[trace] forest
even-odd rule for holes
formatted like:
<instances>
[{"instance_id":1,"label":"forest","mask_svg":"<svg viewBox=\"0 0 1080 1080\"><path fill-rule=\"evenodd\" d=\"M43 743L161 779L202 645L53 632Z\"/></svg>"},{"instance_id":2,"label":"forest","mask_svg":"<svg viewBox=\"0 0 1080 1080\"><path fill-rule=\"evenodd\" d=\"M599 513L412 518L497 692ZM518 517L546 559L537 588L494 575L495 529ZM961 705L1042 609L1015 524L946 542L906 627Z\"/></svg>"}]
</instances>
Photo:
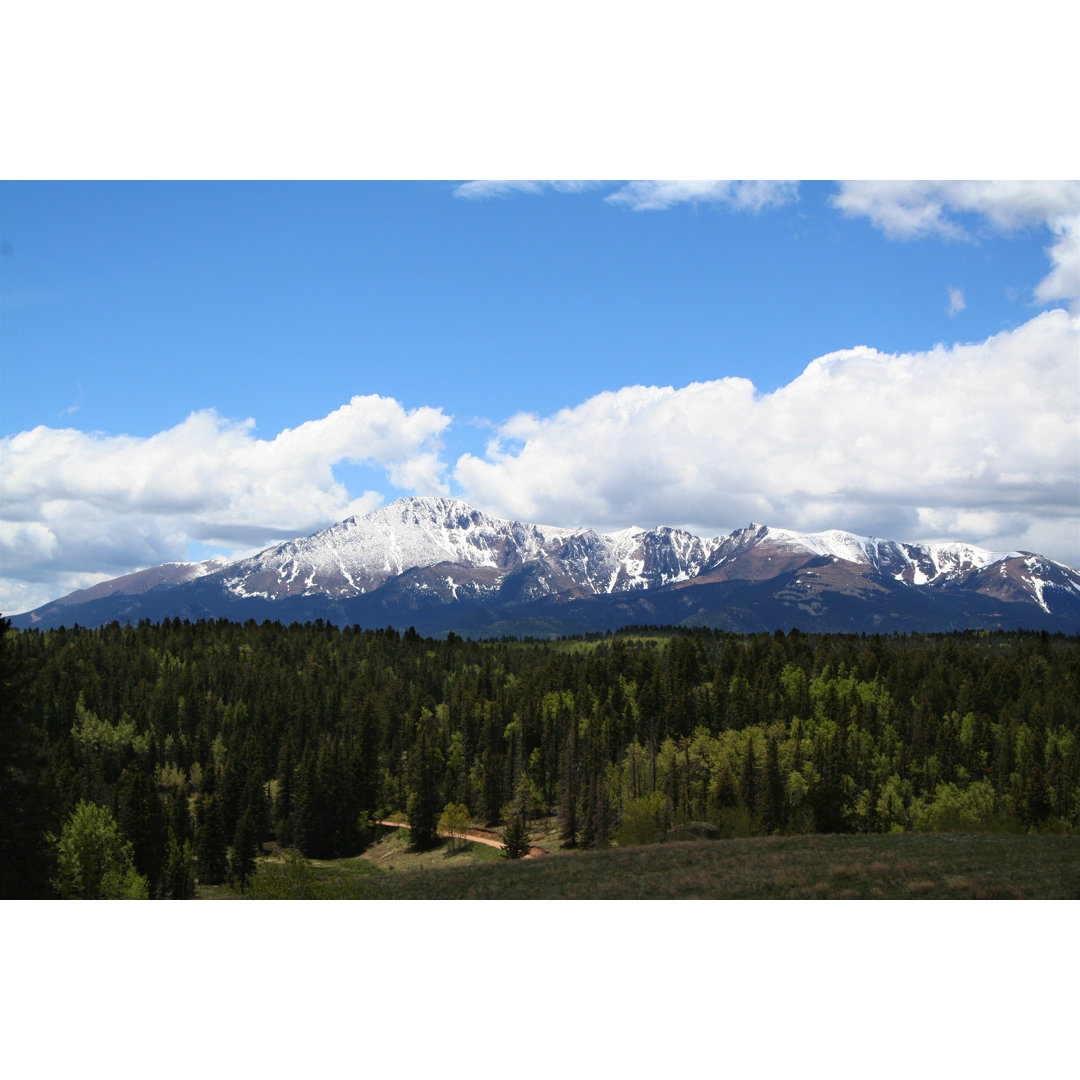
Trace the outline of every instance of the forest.
<instances>
[{"instance_id":1,"label":"forest","mask_svg":"<svg viewBox=\"0 0 1080 1080\"><path fill-rule=\"evenodd\" d=\"M940 635L733 634L715 630L644 627L564 639L437 640L406 631L173 619L92 629L0 630L2 669L0 894L5 898L192 898L197 884L248 883L266 844L322 859L358 854L372 841L374 821L403 814L417 848L436 844L439 818L455 807L473 821L508 830L539 817L557 817L564 846L591 848L648 844L689 823L705 823L721 838L777 834L919 832L1073 832L1080 826L1080 637L1042 633L971 631Z\"/></svg>"}]
</instances>

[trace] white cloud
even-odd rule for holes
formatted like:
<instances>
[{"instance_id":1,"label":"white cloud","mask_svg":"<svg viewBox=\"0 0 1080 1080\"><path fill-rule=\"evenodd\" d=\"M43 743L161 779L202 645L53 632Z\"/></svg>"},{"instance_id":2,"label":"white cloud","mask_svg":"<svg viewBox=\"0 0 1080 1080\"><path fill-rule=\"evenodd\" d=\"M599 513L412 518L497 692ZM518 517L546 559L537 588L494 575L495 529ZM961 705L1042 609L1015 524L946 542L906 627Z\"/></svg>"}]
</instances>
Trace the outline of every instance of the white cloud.
<instances>
[{"instance_id":1,"label":"white cloud","mask_svg":"<svg viewBox=\"0 0 1080 1080\"><path fill-rule=\"evenodd\" d=\"M949 289L949 300L948 315L953 316L966 309L966 300L962 289L951 287Z\"/></svg>"},{"instance_id":2,"label":"white cloud","mask_svg":"<svg viewBox=\"0 0 1080 1080\"><path fill-rule=\"evenodd\" d=\"M635 210L663 210L682 203L721 203L733 209L753 212L794 201L798 198L798 183L784 181L631 181L605 197L605 201ZM542 194L550 192L577 194L612 185L606 181L472 181L459 185L454 192L456 196L469 199L503 197L513 194Z\"/></svg>"},{"instance_id":3,"label":"white cloud","mask_svg":"<svg viewBox=\"0 0 1080 1080\"><path fill-rule=\"evenodd\" d=\"M460 184L453 192L456 197L468 199L481 199L506 196L514 194L540 194L551 192L570 194L582 193L605 185L603 181L500 181L476 180Z\"/></svg>"},{"instance_id":4,"label":"white cloud","mask_svg":"<svg viewBox=\"0 0 1080 1080\"><path fill-rule=\"evenodd\" d=\"M666 209L681 203L718 202L738 210L759 211L768 207L782 205L796 200L798 196L798 183L782 181L633 181L607 197L606 201L636 210L653 210Z\"/></svg>"},{"instance_id":5,"label":"white cloud","mask_svg":"<svg viewBox=\"0 0 1080 1080\"><path fill-rule=\"evenodd\" d=\"M1080 218L1074 217L1054 229L1059 239L1047 251L1054 268L1035 288L1035 298L1044 304L1062 299L1075 301L1080 295Z\"/></svg>"},{"instance_id":6,"label":"white cloud","mask_svg":"<svg viewBox=\"0 0 1080 1080\"><path fill-rule=\"evenodd\" d=\"M842 528L901 540L945 535L998 547L1034 547L1033 536L1050 556L1077 564L1080 395L1077 376L1078 323L1058 309L978 344L935 347L927 352L891 355L861 346L813 360L799 377L769 395L760 395L746 379L727 378L678 388L634 386L603 394L546 418L521 414L502 425L483 458L464 454L454 473L466 499L495 512L531 520L609 528L666 523L718 534L754 521L803 529Z\"/></svg>"},{"instance_id":7,"label":"white cloud","mask_svg":"<svg viewBox=\"0 0 1080 1080\"><path fill-rule=\"evenodd\" d=\"M1035 288L1035 298L1043 303L1080 298L1080 183L1073 181L1024 182L1020 181L871 181L843 183L831 202L849 216L864 216L893 239L908 239L935 234L956 239L972 239L971 230L958 215L973 215L980 228L1006 233L1028 228L1046 227L1056 239L1047 251L1054 268Z\"/></svg>"},{"instance_id":8,"label":"white cloud","mask_svg":"<svg viewBox=\"0 0 1080 1080\"><path fill-rule=\"evenodd\" d=\"M270 441L256 438L253 420L228 421L211 411L195 412L177 426L148 438L103 435L41 426L0 440L0 469L4 495L0 545L4 574L0 611L24 610L27 596L39 603L96 580L164 561L183 560L192 541L229 548L263 546L375 508L383 498L373 491L354 498L333 476L333 465L342 462L380 466L394 485L423 492L445 493L444 465L439 456L439 438L451 421L440 409L427 407L406 411L395 399L361 395L327 416L283 431Z\"/></svg>"}]
</instances>

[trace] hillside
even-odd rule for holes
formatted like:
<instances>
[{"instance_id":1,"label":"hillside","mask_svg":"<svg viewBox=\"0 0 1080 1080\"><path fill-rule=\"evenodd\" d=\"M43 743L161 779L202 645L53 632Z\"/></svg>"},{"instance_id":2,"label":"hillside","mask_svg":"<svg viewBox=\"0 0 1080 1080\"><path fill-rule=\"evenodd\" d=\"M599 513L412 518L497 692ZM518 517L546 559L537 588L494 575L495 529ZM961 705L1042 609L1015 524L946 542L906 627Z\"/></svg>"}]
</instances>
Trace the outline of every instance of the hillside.
<instances>
[{"instance_id":1,"label":"hillside","mask_svg":"<svg viewBox=\"0 0 1080 1080\"><path fill-rule=\"evenodd\" d=\"M250 897L257 899L299 896L310 899L475 900L882 899L887 900L1080 899L1080 837L973 834L926 834L894 836L821 835L697 841L556 855L533 863L487 862L456 865L435 853L425 868L379 872L378 863L367 859L317 864L285 874L280 863L266 862L260 869Z\"/></svg>"}]
</instances>

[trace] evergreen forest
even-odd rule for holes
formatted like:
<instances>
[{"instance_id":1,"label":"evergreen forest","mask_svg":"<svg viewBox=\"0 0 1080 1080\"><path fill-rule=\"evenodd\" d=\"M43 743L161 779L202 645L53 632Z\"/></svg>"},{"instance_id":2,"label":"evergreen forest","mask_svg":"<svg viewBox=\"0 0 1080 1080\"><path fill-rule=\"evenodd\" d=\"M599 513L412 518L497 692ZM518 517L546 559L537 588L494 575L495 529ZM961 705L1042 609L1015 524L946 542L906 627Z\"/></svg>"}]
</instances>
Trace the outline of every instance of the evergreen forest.
<instances>
[{"instance_id":1,"label":"evergreen forest","mask_svg":"<svg viewBox=\"0 0 1080 1080\"><path fill-rule=\"evenodd\" d=\"M375 821L396 815L409 822L416 847L437 844L438 821L451 807L475 822L509 830L538 818L556 817L566 847L596 848L654 843L678 828L702 824L721 837L856 832L1075 832L1080 824L1080 637L1039 633L972 631L941 635L732 634L716 630L645 627L557 640L436 640L408 631L170 619L157 623L20 631L3 624L0 738L0 895L6 898L191 898L197 884L247 883L266 844L323 859L355 855L372 841Z\"/></svg>"}]
</instances>

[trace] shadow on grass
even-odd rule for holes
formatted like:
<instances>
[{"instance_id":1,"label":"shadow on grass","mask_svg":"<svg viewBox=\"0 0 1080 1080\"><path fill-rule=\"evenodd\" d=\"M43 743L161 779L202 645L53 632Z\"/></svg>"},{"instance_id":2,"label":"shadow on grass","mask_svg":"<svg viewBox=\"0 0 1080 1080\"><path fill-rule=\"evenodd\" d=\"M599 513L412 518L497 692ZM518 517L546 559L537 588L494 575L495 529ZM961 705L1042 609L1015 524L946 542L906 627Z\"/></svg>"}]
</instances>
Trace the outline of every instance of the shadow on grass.
<instances>
[{"instance_id":1,"label":"shadow on grass","mask_svg":"<svg viewBox=\"0 0 1080 1080\"><path fill-rule=\"evenodd\" d=\"M882 899L1080 899L1080 838L1069 836L906 834L862 836L825 835L696 841L608 850L567 852L532 861L508 861L495 849L473 844L485 854L467 860L468 852L430 851L418 856L401 849L391 873L368 857L311 862L294 853L261 861L247 898L260 899Z\"/></svg>"}]
</instances>

